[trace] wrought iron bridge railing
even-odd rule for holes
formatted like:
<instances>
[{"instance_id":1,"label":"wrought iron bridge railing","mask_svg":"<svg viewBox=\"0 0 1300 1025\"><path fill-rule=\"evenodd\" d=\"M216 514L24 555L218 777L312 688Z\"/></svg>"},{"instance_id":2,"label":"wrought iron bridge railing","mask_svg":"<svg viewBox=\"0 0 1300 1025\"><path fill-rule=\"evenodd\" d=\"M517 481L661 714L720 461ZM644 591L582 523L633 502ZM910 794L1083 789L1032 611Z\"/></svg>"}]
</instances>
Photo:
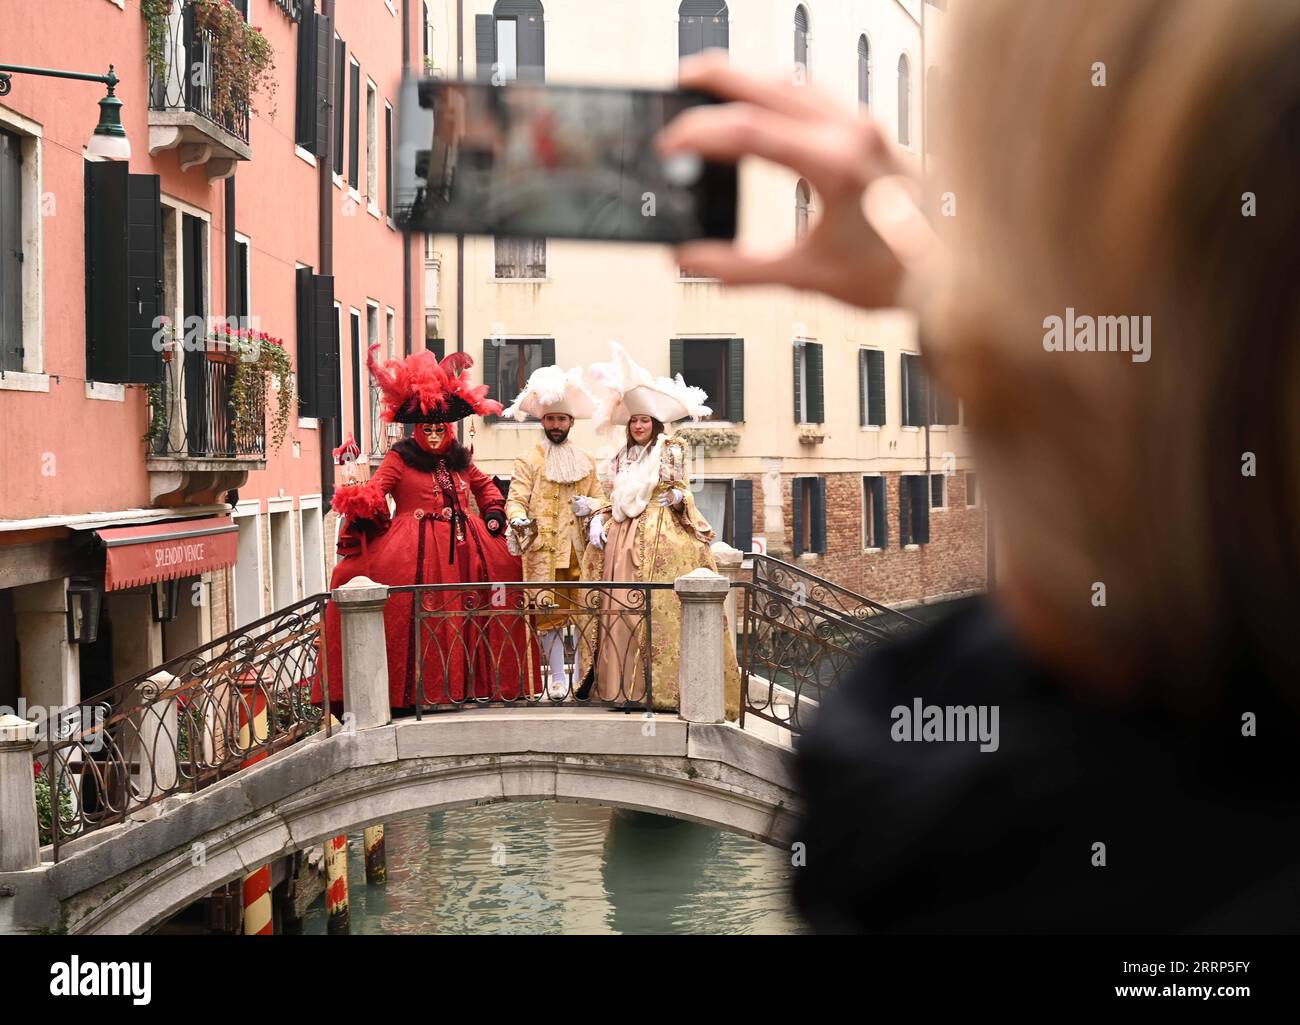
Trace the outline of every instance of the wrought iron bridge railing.
<instances>
[{"instance_id":1,"label":"wrought iron bridge railing","mask_svg":"<svg viewBox=\"0 0 1300 1025\"><path fill-rule=\"evenodd\" d=\"M320 594L287 607L63 711L33 752L41 844L52 844L56 861L62 847L77 838L118 822L171 795L197 791L322 728L329 734L332 726L312 700L312 689L323 675L322 622L328 595Z\"/></svg>"},{"instance_id":2,"label":"wrought iron bridge railing","mask_svg":"<svg viewBox=\"0 0 1300 1025\"><path fill-rule=\"evenodd\" d=\"M167 24L162 62L150 65L149 103L152 110L183 110L200 115L219 128L245 143L249 142L250 110L246 100L226 104L216 95L215 74L214 34L202 24L194 4L180 0L174 0Z\"/></svg>"},{"instance_id":3,"label":"wrought iron bridge railing","mask_svg":"<svg viewBox=\"0 0 1300 1025\"><path fill-rule=\"evenodd\" d=\"M475 704L600 706L643 711L655 706L655 684L649 657L656 625L655 605L678 602L671 583L589 582L504 583L420 585L390 588L389 602L409 603L411 627L404 666L397 667L406 677L405 703L418 718L429 712L452 710Z\"/></svg>"},{"instance_id":4,"label":"wrought iron bridge railing","mask_svg":"<svg viewBox=\"0 0 1300 1025\"><path fill-rule=\"evenodd\" d=\"M266 374L252 371L246 375L246 415L241 419L235 407L235 384L240 365L236 362L215 361L205 352L175 350L171 361L164 363L162 382L150 389L151 419L148 440L150 454L156 456L214 458L264 457L266 449L266 411L267 393Z\"/></svg>"},{"instance_id":5,"label":"wrought iron bridge railing","mask_svg":"<svg viewBox=\"0 0 1300 1025\"><path fill-rule=\"evenodd\" d=\"M825 693L852 671L865 652L920 624L918 620L775 558L753 555L753 580L732 583L736 592L740 634L738 652L742 678L741 725L751 716L779 725L796 735L807 730Z\"/></svg>"}]
</instances>

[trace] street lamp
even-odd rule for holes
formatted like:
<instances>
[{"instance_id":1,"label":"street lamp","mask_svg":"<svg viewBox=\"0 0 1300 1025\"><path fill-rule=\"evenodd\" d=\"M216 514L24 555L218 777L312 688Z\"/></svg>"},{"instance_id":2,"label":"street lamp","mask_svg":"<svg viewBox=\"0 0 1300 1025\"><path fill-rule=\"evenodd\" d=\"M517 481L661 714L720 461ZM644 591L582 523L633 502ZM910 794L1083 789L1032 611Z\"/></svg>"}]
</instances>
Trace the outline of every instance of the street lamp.
<instances>
[{"instance_id":1,"label":"street lamp","mask_svg":"<svg viewBox=\"0 0 1300 1025\"><path fill-rule=\"evenodd\" d=\"M80 644L93 644L97 640L102 600L102 593L96 582L88 577L74 576L69 581L67 589L67 605L66 609L68 642Z\"/></svg>"},{"instance_id":2,"label":"street lamp","mask_svg":"<svg viewBox=\"0 0 1300 1025\"><path fill-rule=\"evenodd\" d=\"M131 153L130 144L121 121L121 100L115 96L115 88L119 81L111 64L107 74L100 75L26 66L0 64L0 96L7 95L11 90L11 74L27 74L76 80L99 82L107 86L107 93L99 102L100 112L99 119L86 149L87 155L100 159L115 160L129 160Z\"/></svg>"}]
</instances>

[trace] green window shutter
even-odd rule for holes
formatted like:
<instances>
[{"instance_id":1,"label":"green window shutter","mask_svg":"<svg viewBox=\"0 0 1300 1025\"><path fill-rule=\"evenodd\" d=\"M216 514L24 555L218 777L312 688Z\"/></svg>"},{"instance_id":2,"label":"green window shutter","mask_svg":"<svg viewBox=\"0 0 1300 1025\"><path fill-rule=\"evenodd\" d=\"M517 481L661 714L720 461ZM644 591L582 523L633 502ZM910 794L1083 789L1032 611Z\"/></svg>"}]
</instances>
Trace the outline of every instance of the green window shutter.
<instances>
[{"instance_id":1,"label":"green window shutter","mask_svg":"<svg viewBox=\"0 0 1300 1025\"><path fill-rule=\"evenodd\" d=\"M556 365L556 344L554 338L542 339L541 345L542 349L542 367Z\"/></svg>"},{"instance_id":2,"label":"green window shutter","mask_svg":"<svg viewBox=\"0 0 1300 1025\"><path fill-rule=\"evenodd\" d=\"M446 343L444 338L430 338L426 340L426 348L433 352L436 358L441 361L445 356L445 345Z\"/></svg>"},{"instance_id":3,"label":"green window shutter","mask_svg":"<svg viewBox=\"0 0 1300 1025\"><path fill-rule=\"evenodd\" d=\"M923 544L929 543L930 505L930 485L928 476L913 476L914 491L912 504L916 521L914 527L914 543Z\"/></svg>"},{"instance_id":4,"label":"green window shutter","mask_svg":"<svg viewBox=\"0 0 1300 1025\"><path fill-rule=\"evenodd\" d=\"M484 342L482 366L482 383L487 384L489 388L489 397L496 399L504 404L509 403L515 396L507 396L503 397L497 394L499 388L498 373L499 349L489 337ZM496 416L484 416L485 423L495 423L500 418Z\"/></svg>"},{"instance_id":5,"label":"green window shutter","mask_svg":"<svg viewBox=\"0 0 1300 1025\"><path fill-rule=\"evenodd\" d=\"M753 509L753 481L748 479L736 479L733 485L733 547L748 554L752 547Z\"/></svg>"},{"instance_id":6,"label":"green window shutter","mask_svg":"<svg viewBox=\"0 0 1300 1025\"><path fill-rule=\"evenodd\" d=\"M684 350L684 341L678 338L670 339L670 359L669 376L674 378L683 372L684 358L683 354Z\"/></svg>"},{"instance_id":7,"label":"green window shutter","mask_svg":"<svg viewBox=\"0 0 1300 1025\"><path fill-rule=\"evenodd\" d=\"M313 275L314 336L315 374L315 416L326 419L339 417L341 408L341 388L338 311L334 308L334 279L332 275Z\"/></svg>"},{"instance_id":8,"label":"green window shutter","mask_svg":"<svg viewBox=\"0 0 1300 1025\"><path fill-rule=\"evenodd\" d=\"M802 545L803 529L802 502L802 489L805 482L799 478L794 478L791 482L792 508L792 550L795 557L801 555L803 551Z\"/></svg>"},{"instance_id":9,"label":"green window shutter","mask_svg":"<svg viewBox=\"0 0 1300 1025\"><path fill-rule=\"evenodd\" d=\"M807 343L808 353L807 367L809 376L808 389L809 411L809 422L819 424L824 422L824 386L823 363L823 346L819 343Z\"/></svg>"},{"instance_id":10,"label":"green window shutter","mask_svg":"<svg viewBox=\"0 0 1300 1025\"><path fill-rule=\"evenodd\" d=\"M541 3L523 5L530 9L535 8L535 12L526 14L521 12L517 18L517 53L518 77L520 81L540 82L545 80L545 68L544 21Z\"/></svg>"},{"instance_id":11,"label":"green window shutter","mask_svg":"<svg viewBox=\"0 0 1300 1025\"><path fill-rule=\"evenodd\" d=\"M868 424L882 426L886 423L885 354L881 350L866 350L866 364Z\"/></svg>"},{"instance_id":12,"label":"green window shutter","mask_svg":"<svg viewBox=\"0 0 1300 1025\"><path fill-rule=\"evenodd\" d=\"M899 486L899 539L900 547L906 547L911 541L911 514L912 500L911 477L901 474L898 478Z\"/></svg>"},{"instance_id":13,"label":"green window shutter","mask_svg":"<svg viewBox=\"0 0 1300 1025\"><path fill-rule=\"evenodd\" d=\"M904 354L901 357L902 383L902 392L904 408L903 424L907 426L925 426L929 415L929 404L927 383L920 365L920 356Z\"/></svg>"},{"instance_id":14,"label":"green window shutter","mask_svg":"<svg viewBox=\"0 0 1300 1025\"><path fill-rule=\"evenodd\" d=\"M873 501L874 533L876 541L876 547L883 549L888 546L887 490L884 477L880 476L872 479Z\"/></svg>"},{"instance_id":15,"label":"green window shutter","mask_svg":"<svg viewBox=\"0 0 1300 1025\"><path fill-rule=\"evenodd\" d=\"M795 345L793 349L793 401L794 421L796 425L802 422L800 404L801 380L801 346Z\"/></svg>"},{"instance_id":16,"label":"green window shutter","mask_svg":"<svg viewBox=\"0 0 1300 1025\"><path fill-rule=\"evenodd\" d=\"M333 162L333 173L342 177L344 167L345 120L347 71L346 42L341 39L335 39L333 65L334 89Z\"/></svg>"},{"instance_id":17,"label":"green window shutter","mask_svg":"<svg viewBox=\"0 0 1300 1025\"><path fill-rule=\"evenodd\" d=\"M808 481L811 488L810 513L812 521L810 527L810 544L812 552L822 554L826 551L825 483L825 478L819 477Z\"/></svg>"},{"instance_id":18,"label":"green window shutter","mask_svg":"<svg viewBox=\"0 0 1300 1025\"><path fill-rule=\"evenodd\" d=\"M495 17L489 15L475 15L476 78L481 82L488 82L492 79L493 69L497 59L496 48Z\"/></svg>"},{"instance_id":19,"label":"green window shutter","mask_svg":"<svg viewBox=\"0 0 1300 1025\"><path fill-rule=\"evenodd\" d=\"M313 97L315 126L311 151L318 156L324 155L328 149L331 130L330 88L332 79L331 60L333 45L333 20L318 12L311 21L312 30L315 34L316 53L313 68L316 79ZM303 31L309 24L305 19L298 30Z\"/></svg>"},{"instance_id":20,"label":"green window shutter","mask_svg":"<svg viewBox=\"0 0 1300 1025\"><path fill-rule=\"evenodd\" d=\"M317 381L315 372L316 362L313 304L312 268L302 267L295 271L297 345L296 360L299 415L307 417L315 417Z\"/></svg>"},{"instance_id":21,"label":"green window shutter","mask_svg":"<svg viewBox=\"0 0 1300 1025\"><path fill-rule=\"evenodd\" d=\"M728 409L725 414L728 420L737 423L744 421L744 339L729 339L728 344Z\"/></svg>"},{"instance_id":22,"label":"green window shutter","mask_svg":"<svg viewBox=\"0 0 1300 1025\"><path fill-rule=\"evenodd\" d=\"M350 105L350 125L348 182L351 188L358 189L360 185L360 166L359 161L360 143L361 78L360 65L349 62L348 69L351 92Z\"/></svg>"},{"instance_id":23,"label":"green window shutter","mask_svg":"<svg viewBox=\"0 0 1300 1025\"><path fill-rule=\"evenodd\" d=\"M859 401L859 418L860 426L865 426L869 423L868 390L867 350L860 348L858 365Z\"/></svg>"},{"instance_id":24,"label":"green window shutter","mask_svg":"<svg viewBox=\"0 0 1300 1025\"><path fill-rule=\"evenodd\" d=\"M154 348L155 320L162 312L162 215L159 176L128 173L126 162L107 161L86 163L85 229L87 341L87 379L115 383L153 384L160 379L162 364L160 351Z\"/></svg>"},{"instance_id":25,"label":"green window shutter","mask_svg":"<svg viewBox=\"0 0 1300 1025\"><path fill-rule=\"evenodd\" d=\"M20 372L23 368L23 277L21 139L15 134L0 129L0 369Z\"/></svg>"}]
</instances>

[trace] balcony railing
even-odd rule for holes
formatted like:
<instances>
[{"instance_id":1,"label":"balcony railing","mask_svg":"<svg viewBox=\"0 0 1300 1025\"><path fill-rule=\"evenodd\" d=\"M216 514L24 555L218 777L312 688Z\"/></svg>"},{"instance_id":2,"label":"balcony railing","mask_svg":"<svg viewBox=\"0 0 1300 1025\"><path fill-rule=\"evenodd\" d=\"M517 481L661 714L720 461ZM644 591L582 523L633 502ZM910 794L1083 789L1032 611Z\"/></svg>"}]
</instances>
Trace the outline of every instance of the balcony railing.
<instances>
[{"instance_id":1,"label":"balcony railing","mask_svg":"<svg viewBox=\"0 0 1300 1025\"><path fill-rule=\"evenodd\" d=\"M150 391L151 409L150 454L160 457L217 458L264 458L266 447L266 376L260 373L251 375L251 415L241 424L233 405L233 388L239 364L230 362L216 362L201 352L175 352L173 361L165 364L163 382Z\"/></svg>"},{"instance_id":2,"label":"balcony railing","mask_svg":"<svg viewBox=\"0 0 1300 1025\"><path fill-rule=\"evenodd\" d=\"M219 110L214 102L214 78L213 33L201 25L192 3L175 0L168 23L162 64L150 67L150 109L158 111L185 111L199 115L245 144L249 141L250 112L247 104L241 103L233 110Z\"/></svg>"}]
</instances>

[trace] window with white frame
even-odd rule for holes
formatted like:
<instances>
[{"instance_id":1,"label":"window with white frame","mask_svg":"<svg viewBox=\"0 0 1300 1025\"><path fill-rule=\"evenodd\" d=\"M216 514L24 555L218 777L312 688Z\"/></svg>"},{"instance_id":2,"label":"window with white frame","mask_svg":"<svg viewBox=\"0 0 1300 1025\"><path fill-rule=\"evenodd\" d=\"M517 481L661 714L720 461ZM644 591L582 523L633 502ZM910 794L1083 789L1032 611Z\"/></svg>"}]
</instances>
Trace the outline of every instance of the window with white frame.
<instances>
[{"instance_id":1,"label":"window with white frame","mask_svg":"<svg viewBox=\"0 0 1300 1025\"><path fill-rule=\"evenodd\" d=\"M943 473L933 473L930 478L931 494L931 507L937 509L943 509L947 507L947 475Z\"/></svg>"},{"instance_id":2,"label":"window with white frame","mask_svg":"<svg viewBox=\"0 0 1300 1025\"><path fill-rule=\"evenodd\" d=\"M367 124L366 192L369 209L378 211L379 189L378 103L377 89L373 82L367 81L367 106L366 110Z\"/></svg>"},{"instance_id":3,"label":"window with white frame","mask_svg":"<svg viewBox=\"0 0 1300 1025\"><path fill-rule=\"evenodd\" d=\"M904 54L899 57L897 70L898 74L898 141L900 145L907 147L912 146L911 139L910 121L911 113L911 92L910 65L908 57Z\"/></svg>"},{"instance_id":4,"label":"window with white frame","mask_svg":"<svg viewBox=\"0 0 1300 1025\"><path fill-rule=\"evenodd\" d=\"M11 112L0 111L0 370L8 374L43 374L42 238L44 213L53 213L41 191L41 139L38 126Z\"/></svg>"},{"instance_id":5,"label":"window with white frame","mask_svg":"<svg viewBox=\"0 0 1300 1025\"><path fill-rule=\"evenodd\" d=\"M541 279L546 277L547 267L547 247L545 238L506 238L496 237L494 241L495 277L499 279Z\"/></svg>"}]
</instances>

